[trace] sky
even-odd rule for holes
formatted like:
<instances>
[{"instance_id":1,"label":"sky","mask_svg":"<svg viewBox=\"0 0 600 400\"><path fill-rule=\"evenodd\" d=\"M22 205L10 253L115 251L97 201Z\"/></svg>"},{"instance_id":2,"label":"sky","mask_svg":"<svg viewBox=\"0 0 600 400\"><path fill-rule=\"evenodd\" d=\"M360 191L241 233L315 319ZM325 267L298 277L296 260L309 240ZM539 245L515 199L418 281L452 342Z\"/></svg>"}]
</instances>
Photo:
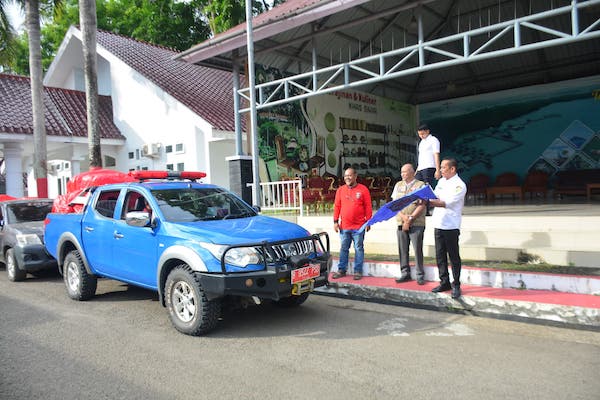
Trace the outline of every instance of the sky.
<instances>
[{"instance_id":1,"label":"sky","mask_svg":"<svg viewBox=\"0 0 600 400\"><path fill-rule=\"evenodd\" d=\"M14 2L9 2L8 7L8 16L14 29L21 33L24 29L25 18L24 13L18 5Z\"/></svg>"}]
</instances>

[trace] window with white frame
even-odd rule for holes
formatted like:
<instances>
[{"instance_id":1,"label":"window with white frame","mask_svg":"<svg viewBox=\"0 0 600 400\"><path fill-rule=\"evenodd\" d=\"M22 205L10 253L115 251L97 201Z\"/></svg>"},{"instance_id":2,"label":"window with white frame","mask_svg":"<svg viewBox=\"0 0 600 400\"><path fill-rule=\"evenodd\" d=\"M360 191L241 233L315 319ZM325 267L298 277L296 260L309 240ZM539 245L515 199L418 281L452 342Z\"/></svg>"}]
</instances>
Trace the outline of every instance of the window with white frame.
<instances>
[{"instance_id":1,"label":"window with white frame","mask_svg":"<svg viewBox=\"0 0 600 400\"><path fill-rule=\"evenodd\" d=\"M106 155L104 157L104 166L109 167L115 167L116 165L116 159L113 157Z\"/></svg>"}]
</instances>

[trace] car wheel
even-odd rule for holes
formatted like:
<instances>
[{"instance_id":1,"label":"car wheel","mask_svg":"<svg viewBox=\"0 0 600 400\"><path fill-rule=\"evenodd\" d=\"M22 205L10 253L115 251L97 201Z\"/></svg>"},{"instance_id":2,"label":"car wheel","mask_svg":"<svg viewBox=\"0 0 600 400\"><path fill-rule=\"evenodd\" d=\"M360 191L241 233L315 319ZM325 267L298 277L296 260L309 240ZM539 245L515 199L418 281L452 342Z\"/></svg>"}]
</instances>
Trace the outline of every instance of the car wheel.
<instances>
[{"instance_id":1,"label":"car wheel","mask_svg":"<svg viewBox=\"0 0 600 400\"><path fill-rule=\"evenodd\" d=\"M18 266L14 254L14 250L10 247L6 252L5 256L6 264L7 275L9 280L14 282L21 281L25 279L27 274L26 271L21 270Z\"/></svg>"},{"instance_id":2,"label":"car wheel","mask_svg":"<svg viewBox=\"0 0 600 400\"><path fill-rule=\"evenodd\" d=\"M87 300L94 296L97 286L97 280L96 276L89 274L86 269L81 258L79 251L74 250L66 255L63 265L63 273L68 295L71 299L82 301Z\"/></svg>"},{"instance_id":3,"label":"car wheel","mask_svg":"<svg viewBox=\"0 0 600 400\"><path fill-rule=\"evenodd\" d=\"M220 299L209 301L206 296L202 288L199 280L188 265L183 264L174 268L169 274L166 281L165 298L170 319L175 328L182 333L194 336L197 336L208 332L216 327L220 315L221 307L221 303Z\"/></svg>"},{"instance_id":4,"label":"car wheel","mask_svg":"<svg viewBox=\"0 0 600 400\"><path fill-rule=\"evenodd\" d=\"M300 294L299 296L293 295L289 297L283 298L279 300L274 302L274 304L281 307L285 307L287 308L300 306L302 304L306 301L309 295L308 291L307 293Z\"/></svg>"}]
</instances>

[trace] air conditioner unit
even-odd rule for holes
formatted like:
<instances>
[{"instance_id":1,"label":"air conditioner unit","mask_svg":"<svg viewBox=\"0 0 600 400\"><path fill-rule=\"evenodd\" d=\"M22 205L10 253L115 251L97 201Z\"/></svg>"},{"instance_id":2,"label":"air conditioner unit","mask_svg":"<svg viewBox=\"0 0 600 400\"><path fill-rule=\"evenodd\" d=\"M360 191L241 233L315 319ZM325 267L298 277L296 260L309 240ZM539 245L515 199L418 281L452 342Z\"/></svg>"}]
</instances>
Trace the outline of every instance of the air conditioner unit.
<instances>
[{"instance_id":1,"label":"air conditioner unit","mask_svg":"<svg viewBox=\"0 0 600 400\"><path fill-rule=\"evenodd\" d=\"M160 143L147 143L142 146L142 156L147 157L154 158L159 156L160 150Z\"/></svg>"}]
</instances>

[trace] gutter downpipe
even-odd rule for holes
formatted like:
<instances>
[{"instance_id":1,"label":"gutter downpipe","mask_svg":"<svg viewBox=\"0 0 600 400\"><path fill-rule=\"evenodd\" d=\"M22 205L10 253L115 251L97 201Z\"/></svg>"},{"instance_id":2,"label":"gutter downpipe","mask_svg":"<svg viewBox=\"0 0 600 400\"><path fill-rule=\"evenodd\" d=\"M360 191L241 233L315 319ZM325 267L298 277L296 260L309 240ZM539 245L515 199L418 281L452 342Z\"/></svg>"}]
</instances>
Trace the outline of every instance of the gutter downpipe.
<instances>
[{"instance_id":1,"label":"gutter downpipe","mask_svg":"<svg viewBox=\"0 0 600 400\"><path fill-rule=\"evenodd\" d=\"M238 156L243 155L243 148L242 144L243 140L240 110L240 97L239 93L240 85L240 66L237 60L237 49L232 52L235 57L233 57L233 86L234 108L234 120L236 143L236 155Z\"/></svg>"}]
</instances>

